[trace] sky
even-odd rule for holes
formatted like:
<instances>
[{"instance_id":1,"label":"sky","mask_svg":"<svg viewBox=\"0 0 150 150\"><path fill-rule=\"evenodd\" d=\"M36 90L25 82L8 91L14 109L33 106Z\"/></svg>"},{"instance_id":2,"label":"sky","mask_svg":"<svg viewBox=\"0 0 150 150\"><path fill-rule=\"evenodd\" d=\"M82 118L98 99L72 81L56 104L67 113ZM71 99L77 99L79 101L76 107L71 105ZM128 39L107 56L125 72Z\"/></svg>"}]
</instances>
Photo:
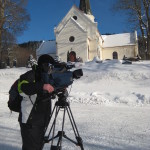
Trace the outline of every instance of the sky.
<instances>
[{"instance_id":1,"label":"sky","mask_svg":"<svg viewBox=\"0 0 150 150\"><path fill-rule=\"evenodd\" d=\"M74 81L72 85L67 88L69 93L67 100L70 102L70 106L80 135L83 141L84 150L150 150L150 86L150 61L144 61L132 62L132 64L122 64L122 60L107 60L96 63L94 58L93 61L84 63L82 64L76 63L74 69L83 68L83 76L79 79ZM9 95L8 92L14 81L22 74L29 70L29 68L21 67L16 68L0 69L0 150L21 150L21 141L20 130L18 120L18 113L12 112L12 114L8 108L7 103ZM74 133L66 112L64 130L66 135L74 140ZM62 150L79 150L81 149L69 141L63 139L62 146ZM62 127L63 110L61 109L56 120L56 129L55 136ZM46 144L43 150L50 150L50 143ZM51 101L54 105L57 99ZM54 143L54 146L56 143L57 139Z\"/></svg>"},{"instance_id":2,"label":"sky","mask_svg":"<svg viewBox=\"0 0 150 150\"><path fill-rule=\"evenodd\" d=\"M54 40L55 38L54 31L54 27L58 25L68 12L74 4L78 7L79 7L80 0L30 0L28 1L27 10L30 15L31 19L31 20L28 24L28 28L22 35L17 38L17 42L20 43L31 41L50 40ZM90 0L91 8L92 12L95 17L95 21L98 22L98 29L101 34L112 33L110 34L117 33L130 32L130 30L127 25L126 21L126 17L119 13L113 13L111 9L112 4L116 0Z\"/></svg>"}]
</instances>

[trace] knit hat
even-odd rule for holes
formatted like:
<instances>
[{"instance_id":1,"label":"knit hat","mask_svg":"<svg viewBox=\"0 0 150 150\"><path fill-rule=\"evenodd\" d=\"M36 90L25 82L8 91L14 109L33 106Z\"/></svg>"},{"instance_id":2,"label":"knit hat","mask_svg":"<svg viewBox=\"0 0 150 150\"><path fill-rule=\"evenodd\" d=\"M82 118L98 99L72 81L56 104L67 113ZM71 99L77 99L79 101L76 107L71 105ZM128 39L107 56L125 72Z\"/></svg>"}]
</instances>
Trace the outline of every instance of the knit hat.
<instances>
[{"instance_id":1,"label":"knit hat","mask_svg":"<svg viewBox=\"0 0 150 150\"><path fill-rule=\"evenodd\" d=\"M41 55L38 59L38 65L40 66L44 63L49 63L54 64L55 62L55 61L51 56L47 54L45 54Z\"/></svg>"}]
</instances>

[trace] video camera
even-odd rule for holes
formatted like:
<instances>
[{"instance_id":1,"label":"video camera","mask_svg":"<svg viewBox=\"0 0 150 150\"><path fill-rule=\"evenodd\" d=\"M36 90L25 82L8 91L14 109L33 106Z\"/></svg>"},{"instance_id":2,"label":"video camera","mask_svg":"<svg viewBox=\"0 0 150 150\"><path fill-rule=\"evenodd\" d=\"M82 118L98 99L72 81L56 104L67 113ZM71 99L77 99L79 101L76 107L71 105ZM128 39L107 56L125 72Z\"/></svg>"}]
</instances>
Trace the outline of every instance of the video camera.
<instances>
[{"instance_id":1,"label":"video camera","mask_svg":"<svg viewBox=\"0 0 150 150\"><path fill-rule=\"evenodd\" d=\"M72 84L74 80L72 79L79 79L82 75L83 77L83 73L82 69L78 69L73 71L70 71L70 69L75 68L75 65L71 64L69 64L62 62L64 63L58 63L53 65L52 71L50 75L49 75L45 73L42 74L42 78L44 79L45 83L49 83L50 84L54 87L55 90L56 91L54 92L63 90Z\"/></svg>"}]
</instances>

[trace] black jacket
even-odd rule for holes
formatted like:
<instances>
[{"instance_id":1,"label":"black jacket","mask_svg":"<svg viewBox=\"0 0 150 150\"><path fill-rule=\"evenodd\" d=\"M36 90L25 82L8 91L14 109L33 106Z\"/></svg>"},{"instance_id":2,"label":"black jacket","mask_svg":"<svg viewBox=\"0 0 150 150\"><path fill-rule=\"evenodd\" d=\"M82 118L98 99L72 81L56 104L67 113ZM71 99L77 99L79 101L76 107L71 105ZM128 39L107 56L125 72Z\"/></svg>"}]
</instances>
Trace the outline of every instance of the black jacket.
<instances>
[{"instance_id":1,"label":"black jacket","mask_svg":"<svg viewBox=\"0 0 150 150\"><path fill-rule=\"evenodd\" d=\"M30 125L37 126L47 126L47 124L48 124L51 112L51 95L49 94L44 93L43 88L44 82L42 78L41 77L41 72L39 68L35 69L37 70L31 70L20 76L20 88L22 93L19 94L22 94L23 98L21 105L21 112L19 117L19 121L22 123L26 123Z\"/></svg>"}]
</instances>

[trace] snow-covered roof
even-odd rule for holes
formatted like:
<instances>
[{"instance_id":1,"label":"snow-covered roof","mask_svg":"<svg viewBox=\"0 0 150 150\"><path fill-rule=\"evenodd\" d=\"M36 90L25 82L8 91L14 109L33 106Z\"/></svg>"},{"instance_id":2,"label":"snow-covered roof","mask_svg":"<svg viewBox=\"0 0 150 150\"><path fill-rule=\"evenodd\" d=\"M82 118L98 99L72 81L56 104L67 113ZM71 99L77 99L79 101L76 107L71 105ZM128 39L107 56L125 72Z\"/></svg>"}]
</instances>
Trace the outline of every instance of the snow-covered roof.
<instances>
[{"instance_id":1,"label":"snow-covered roof","mask_svg":"<svg viewBox=\"0 0 150 150\"><path fill-rule=\"evenodd\" d=\"M133 33L124 33L120 34L106 35L102 35L103 41L104 39L103 47L111 47L122 46L131 45L135 45L136 40L136 36L135 32Z\"/></svg>"},{"instance_id":2,"label":"snow-covered roof","mask_svg":"<svg viewBox=\"0 0 150 150\"><path fill-rule=\"evenodd\" d=\"M42 42L38 49L36 51L37 56L44 54L56 54L56 41L46 41Z\"/></svg>"}]
</instances>

